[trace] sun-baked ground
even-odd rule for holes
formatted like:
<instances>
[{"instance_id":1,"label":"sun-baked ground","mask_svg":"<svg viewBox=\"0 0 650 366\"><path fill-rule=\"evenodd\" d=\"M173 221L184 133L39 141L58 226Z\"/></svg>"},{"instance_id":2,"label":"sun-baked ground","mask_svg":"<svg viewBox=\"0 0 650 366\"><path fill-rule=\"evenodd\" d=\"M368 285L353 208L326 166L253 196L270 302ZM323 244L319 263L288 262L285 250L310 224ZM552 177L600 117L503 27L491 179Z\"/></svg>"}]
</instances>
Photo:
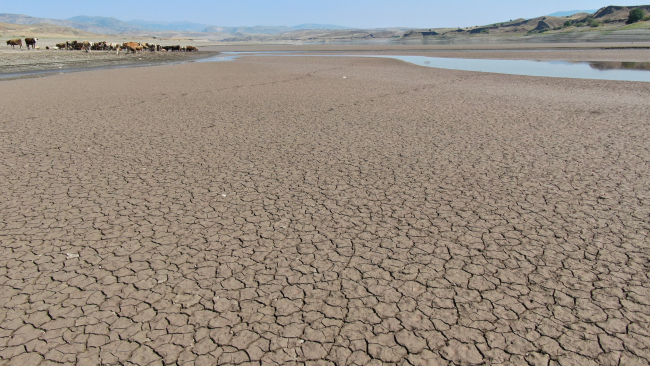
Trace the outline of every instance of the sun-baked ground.
<instances>
[{"instance_id":1,"label":"sun-baked ground","mask_svg":"<svg viewBox=\"0 0 650 366\"><path fill-rule=\"evenodd\" d=\"M423 364L648 365L650 340L650 216L649 83L525 77L423 68L390 59L256 56L225 62L93 71L1 82L0 122L0 364L245 364Z\"/></svg>"}]
</instances>

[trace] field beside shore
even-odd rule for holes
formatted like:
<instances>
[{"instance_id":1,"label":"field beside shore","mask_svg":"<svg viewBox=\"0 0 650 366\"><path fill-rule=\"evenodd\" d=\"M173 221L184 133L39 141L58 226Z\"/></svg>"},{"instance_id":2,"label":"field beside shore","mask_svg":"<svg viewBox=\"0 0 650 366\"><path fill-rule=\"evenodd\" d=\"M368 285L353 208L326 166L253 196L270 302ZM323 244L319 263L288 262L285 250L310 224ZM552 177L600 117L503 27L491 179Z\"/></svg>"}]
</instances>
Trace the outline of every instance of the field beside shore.
<instances>
[{"instance_id":1,"label":"field beside shore","mask_svg":"<svg viewBox=\"0 0 650 366\"><path fill-rule=\"evenodd\" d=\"M1 81L0 115L0 363L34 365L48 361L84 364L134 364L193 363L197 365L264 363L463 365L474 364L647 365L650 361L650 148L650 83L533 77L425 68L390 59L342 57L283 57L245 55L232 62L194 63L80 72L39 78ZM650 60L649 49L539 49L510 53L510 58L604 61ZM446 50L446 57L498 57L508 53L498 50Z\"/></svg>"}]
</instances>

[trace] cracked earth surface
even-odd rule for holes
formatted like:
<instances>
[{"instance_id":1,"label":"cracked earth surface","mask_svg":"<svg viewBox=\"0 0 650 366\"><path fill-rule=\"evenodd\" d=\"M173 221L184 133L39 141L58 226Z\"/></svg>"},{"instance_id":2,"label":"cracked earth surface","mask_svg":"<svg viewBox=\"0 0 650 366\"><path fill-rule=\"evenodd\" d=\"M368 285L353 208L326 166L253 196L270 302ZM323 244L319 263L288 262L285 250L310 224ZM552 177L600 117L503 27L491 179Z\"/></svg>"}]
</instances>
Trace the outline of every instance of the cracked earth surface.
<instances>
[{"instance_id":1,"label":"cracked earth surface","mask_svg":"<svg viewBox=\"0 0 650 366\"><path fill-rule=\"evenodd\" d=\"M412 365L527 364L536 365L647 365L650 359L650 194L650 84L523 77L421 68L391 59L243 57L237 61L88 72L0 83L0 365L108 364L163 365L263 364Z\"/></svg>"}]
</instances>

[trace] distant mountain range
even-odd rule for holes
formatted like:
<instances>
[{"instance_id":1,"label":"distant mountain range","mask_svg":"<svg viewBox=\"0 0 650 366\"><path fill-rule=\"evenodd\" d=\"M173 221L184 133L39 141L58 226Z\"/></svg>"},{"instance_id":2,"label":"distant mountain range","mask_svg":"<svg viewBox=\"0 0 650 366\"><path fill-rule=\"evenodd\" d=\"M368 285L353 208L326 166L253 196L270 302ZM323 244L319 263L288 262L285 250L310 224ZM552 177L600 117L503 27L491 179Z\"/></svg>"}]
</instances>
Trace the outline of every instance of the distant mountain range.
<instances>
[{"instance_id":1,"label":"distant mountain range","mask_svg":"<svg viewBox=\"0 0 650 366\"><path fill-rule=\"evenodd\" d=\"M594 10L576 10L564 11L560 11L550 14L546 15L549 16L560 17L567 16L571 16L575 14L581 13L585 13L592 14L598 11L597 9L592 9Z\"/></svg>"},{"instance_id":2,"label":"distant mountain range","mask_svg":"<svg viewBox=\"0 0 650 366\"><path fill-rule=\"evenodd\" d=\"M348 27L324 24L303 24L291 27L283 26L262 26L222 27L197 23L180 21L172 22L135 20L123 21L112 17L92 16L76 16L64 20L56 19L32 17L27 15L2 13L0 17L0 23L5 23L29 25L45 23L66 27L74 28L89 32L108 34L133 33L171 31L187 32L238 33L279 34L299 30L322 29L353 29Z\"/></svg>"},{"instance_id":3,"label":"distant mountain range","mask_svg":"<svg viewBox=\"0 0 650 366\"><path fill-rule=\"evenodd\" d=\"M609 6L596 10L581 10L561 11L545 16L529 19L523 18L480 26L461 28L433 28L425 29L403 28L361 29L328 24L302 24L294 26L253 26L223 27L206 24L180 21L175 22L136 20L125 21L110 17L92 16L77 16L63 20L59 19L40 18L17 14L0 14L0 32L12 34L69 34L80 35L85 32L107 35L112 34L128 34L140 36L173 37L195 37L228 42L302 41L313 42L317 40L336 41L365 41L380 39L402 39L406 40L422 38L431 39L440 38L442 39L486 35L497 36L530 36L543 33L548 34L579 32L601 26L609 32L625 26L625 22L631 10L637 8L643 9L646 13L650 13L650 5L639 5L635 6Z\"/></svg>"},{"instance_id":4,"label":"distant mountain range","mask_svg":"<svg viewBox=\"0 0 650 366\"><path fill-rule=\"evenodd\" d=\"M214 26L208 27L203 30L205 32L211 33L250 34L277 34L291 32L301 30L309 30L326 29L330 30L349 29L353 29L353 28L335 25L319 24L304 24L291 27L283 26L256 26L250 27L246 26L238 27L218 27Z\"/></svg>"}]
</instances>

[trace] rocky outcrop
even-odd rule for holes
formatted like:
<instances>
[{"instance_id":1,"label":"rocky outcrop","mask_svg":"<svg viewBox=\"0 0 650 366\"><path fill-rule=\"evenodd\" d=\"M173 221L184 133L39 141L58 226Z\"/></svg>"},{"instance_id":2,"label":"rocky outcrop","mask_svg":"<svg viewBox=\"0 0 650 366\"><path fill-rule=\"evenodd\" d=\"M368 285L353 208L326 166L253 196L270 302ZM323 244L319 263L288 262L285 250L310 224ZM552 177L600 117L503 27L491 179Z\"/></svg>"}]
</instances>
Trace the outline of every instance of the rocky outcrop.
<instances>
[{"instance_id":1,"label":"rocky outcrop","mask_svg":"<svg viewBox=\"0 0 650 366\"><path fill-rule=\"evenodd\" d=\"M538 31L544 30L548 29L551 29L551 27L548 23L543 20L541 20L540 22L539 20L537 27L533 30Z\"/></svg>"}]
</instances>

